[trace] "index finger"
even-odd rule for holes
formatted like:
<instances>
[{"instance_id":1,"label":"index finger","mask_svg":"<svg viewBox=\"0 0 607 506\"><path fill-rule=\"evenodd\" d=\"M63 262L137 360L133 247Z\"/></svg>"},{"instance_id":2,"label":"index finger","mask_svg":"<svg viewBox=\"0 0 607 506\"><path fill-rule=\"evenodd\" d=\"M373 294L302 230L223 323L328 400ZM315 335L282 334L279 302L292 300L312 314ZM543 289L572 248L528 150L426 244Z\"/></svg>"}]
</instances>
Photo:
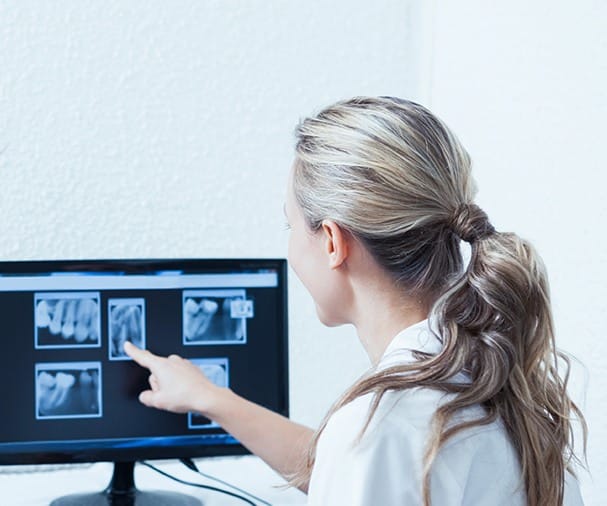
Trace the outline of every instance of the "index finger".
<instances>
[{"instance_id":1,"label":"index finger","mask_svg":"<svg viewBox=\"0 0 607 506\"><path fill-rule=\"evenodd\" d=\"M160 357L146 350L141 349L129 341L125 341L123 345L123 349L127 355L140 365L150 370Z\"/></svg>"}]
</instances>

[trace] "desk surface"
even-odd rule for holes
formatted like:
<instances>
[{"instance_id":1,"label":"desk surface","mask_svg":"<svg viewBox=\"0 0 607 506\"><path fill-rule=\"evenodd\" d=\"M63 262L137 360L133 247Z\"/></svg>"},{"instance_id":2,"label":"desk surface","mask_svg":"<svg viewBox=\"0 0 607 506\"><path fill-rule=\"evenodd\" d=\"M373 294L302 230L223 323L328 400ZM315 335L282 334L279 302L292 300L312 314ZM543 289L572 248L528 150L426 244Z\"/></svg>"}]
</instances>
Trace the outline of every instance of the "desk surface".
<instances>
[{"instance_id":1,"label":"desk surface","mask_svg":"<svg viewBox=\"0 0 607 506\"><path fill-rule=\"evenodd\" d=\"M101 491L108 485L112 472L112 463L98 463L91 465L70 467L65 469L43 470L36 472L6 472L11 470L3 467L0 473L0 504L14 506L48 506L50 501L60 496L68 494ZM305 505L305 495L296 490L277 488L285 483L279 476L257 457L245 456L227 458L199 459L195 462L201 471L235 485L277 506ZM205 506L233 506L247 504L226 495L180 484L162 476L145 466L137 465L135 471L135 480L138 488L144 490L160 490L181 492L201 499ZM184 480L224 488L219 484L206 480L177 462L161 461L153 464L164 471Z\"/></svg>"}]
</instances>

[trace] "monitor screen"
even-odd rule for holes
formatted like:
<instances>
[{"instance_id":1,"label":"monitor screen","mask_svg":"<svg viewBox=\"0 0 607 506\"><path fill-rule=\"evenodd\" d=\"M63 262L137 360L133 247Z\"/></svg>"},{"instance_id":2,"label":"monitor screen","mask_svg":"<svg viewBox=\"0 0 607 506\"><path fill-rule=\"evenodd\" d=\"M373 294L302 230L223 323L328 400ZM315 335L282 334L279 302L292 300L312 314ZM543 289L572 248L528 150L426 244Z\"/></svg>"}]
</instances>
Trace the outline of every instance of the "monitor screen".
<instances>
[{"instance_id":1,"label":"monitor screen","mask_svg":"<svg viewBox=\"0 0 607 506\"><path fill-rule=\"evenodd\" d=\"M0 442L0 464L56 463L201 457L247 453L237 441L210 420L196 413L174 414L145 407L138 402L138 394L147 388L148 373L123 353L122 344L128 340L159 355L176 353L195 362L215 384L226 386L246 398L288 417L287 303L286 262L281 259L172 259L168 260L127 260L0 262L0 333L3 351L0 355L0 398L3 406Z\"/></svg>"}]
</instances>

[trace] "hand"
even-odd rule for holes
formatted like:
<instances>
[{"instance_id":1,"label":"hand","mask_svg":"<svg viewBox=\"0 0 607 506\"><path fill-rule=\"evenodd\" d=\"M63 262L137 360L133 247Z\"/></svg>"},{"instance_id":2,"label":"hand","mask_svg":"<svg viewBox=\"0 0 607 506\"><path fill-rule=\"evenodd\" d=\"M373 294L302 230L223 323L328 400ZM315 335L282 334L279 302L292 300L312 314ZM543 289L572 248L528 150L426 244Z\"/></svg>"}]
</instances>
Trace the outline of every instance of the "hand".
<instances>
[{"instance_id":1,"label":"hand","mask_svg":"<svg viewBox=\"0 0 607 506\"><path fill-rule=\"evenodd\" d=\"M177 355L171 355L167 358L157 356L146 350L142 350L129 342L124 342L124 352L136 362L150 371L149 382L151 388L140 393L139 400L144 405L177 413L196 412L213 419L213 413L219 403L222 394L228 392L226 388L219 387L212 383L195 364Z\"/></svg>"}]
</instances>

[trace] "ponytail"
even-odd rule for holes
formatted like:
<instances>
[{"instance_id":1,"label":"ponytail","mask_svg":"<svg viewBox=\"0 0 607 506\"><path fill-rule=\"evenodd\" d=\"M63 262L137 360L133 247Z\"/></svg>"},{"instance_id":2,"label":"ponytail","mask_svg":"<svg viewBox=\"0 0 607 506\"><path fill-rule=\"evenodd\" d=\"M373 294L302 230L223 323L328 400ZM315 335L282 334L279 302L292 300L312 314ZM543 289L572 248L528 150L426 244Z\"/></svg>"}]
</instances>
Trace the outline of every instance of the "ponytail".
<instances>
[{"instance_id":1,"label":"ponytail","mask_svg":"<svg viewBox=\"0 0 607 506\"><path fill-rule=\"evenodd\" d=\"M570 460L575 459L571 414L575 415L586 429L582 414L567 394L569 359L556 349L548 283L544 265L531 244L511 233L496 233L486 225L484 237L471 237L471 258L465 273L434 305L432 316L452 360L465 365L464 369L471 381L468 387L438 409L435 416L433 435L426 452L424 488L425 496L429 496L429 469L440 447L449 438L471 424L461 424L446 428L449 420L459 409L480 403L485 409L485 416L473 424L482 424L501 419L519 456L529 506L559 505L563 503L565 471L573 472ZM563 378L558 373L562 365L564 369Z\"/></svg>"}]
</instances>

